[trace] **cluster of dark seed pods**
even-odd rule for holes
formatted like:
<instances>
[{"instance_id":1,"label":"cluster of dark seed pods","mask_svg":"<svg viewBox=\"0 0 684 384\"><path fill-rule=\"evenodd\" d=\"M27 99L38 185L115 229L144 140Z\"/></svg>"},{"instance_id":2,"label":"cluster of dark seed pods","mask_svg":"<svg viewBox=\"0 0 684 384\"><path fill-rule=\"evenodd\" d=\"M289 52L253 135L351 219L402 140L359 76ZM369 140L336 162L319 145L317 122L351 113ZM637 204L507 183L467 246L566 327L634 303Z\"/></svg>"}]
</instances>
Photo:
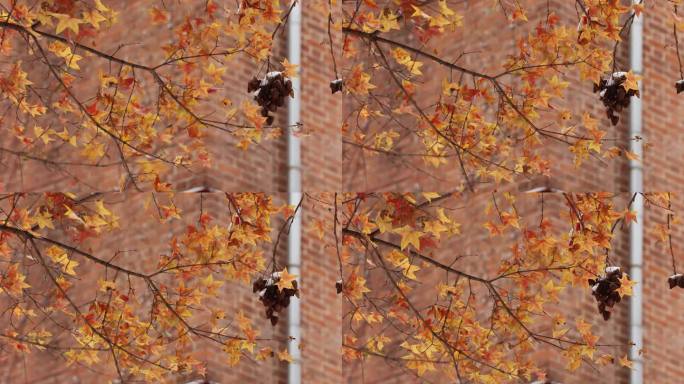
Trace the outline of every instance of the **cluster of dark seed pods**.
<instances>
[{"instance_id":1,"label":"cluster of dark seed pods","mask_svg":"<svg viewBox=\"0 0 684 384\"><path fill-rule=\"evenodd\" d=\"M333 94L342 91L344 83L342 79L336 79L332 81L331 81L329 85L330 85L332 95Z\"/></svg>"},{"instance_id":2,"label":"cluster of dark seed pods","mask_svg":"<svg viewBox=\"0 0 684 384\"><path fill-rule=\"evenodd\" d=\"M621 300L620 295L617 290L621 285L620 278L622 278L622 273L619 267L612 266L605 269L605 275L600 277L597 279L589 279L588 281L592 289L592 294L595 298L598 304L598 309L605 321L609 319L611 315L610 309Z\"/></svg>"},{"instance_id":3,"label":"cluster of dark seed pods","mask_svg":"<svg viewBox=\"0 0 684 384\"><path fill-rule=\"evenodd\" d=\"M267 279L260 277L253 283L253 292L258 294L260 300L266 309L265 312L266 316L274 327L278 322L280 312L289 306L291 297L295 296L299 297L299 293L296 280L292 282L293 289L286 288L282 290L276 285L280 279L280 272L275 272Z\"/></svg>"},{"instance_id":4,"label":"cluster of dark seed pods","mask_svg":"<svg viewBox=\"0 0 684 384\"><path fill-rule=\"evenodd\" d=\"M247 90L254 93L254 99L261 108L261 115L267 118L266 125L272 125L274 118L270 113L275 113L279 107L283 107L287 96L294 97L294 93L291 80L283 76L280 71L269 72L262 80L254 77L249 81Z\"/></svg>"},{"instance_id":5,"label":"cluster of dark seed pods","mask_svg":"<svg viewBox=\"0 0 684 384\"><path fill-rule=\"evenodd\" d=\"M681 288L684 288L684 275L682 274L677 274L670 276L668 279L669 288L671 289L677 286Z\"/></svg>"},{"instance_id":6,"label":"cluster of dark seed pods","mask_svg":"<svg viewBox=\"0 0 684 384\"><path fill-rule=\"evenodd\" d=\"M684 92L684 79L681 79L675 82L675 86L677 94Z\"/></svg>"},{"instance_id":7,"label":"cluster of dark seed pods","mask_svg":"<svg viewBox=\"0 0 684 384\"><path fill-rule=\"evenodd\" d=\"M620 113L623 109L628 107L632 96L639 96L639 91L631 89L627 92L622 85L626 80L626 72L616 72L606 79L601 79L599 84L594 84L594 92L598 92L601 100L606 108L607 115L613 125L617 124L619 120L619 116L615 113Z\"/></svg>"}]
</instances>

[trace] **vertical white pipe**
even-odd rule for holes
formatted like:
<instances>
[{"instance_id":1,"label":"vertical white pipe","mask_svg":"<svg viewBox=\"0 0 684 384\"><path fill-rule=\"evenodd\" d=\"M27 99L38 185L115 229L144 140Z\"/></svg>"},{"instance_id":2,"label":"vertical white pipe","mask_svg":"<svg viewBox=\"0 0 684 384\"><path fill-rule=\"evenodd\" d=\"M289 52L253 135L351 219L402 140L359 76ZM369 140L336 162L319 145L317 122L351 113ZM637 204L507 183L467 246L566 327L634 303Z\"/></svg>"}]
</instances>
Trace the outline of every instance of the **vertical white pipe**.
<instances>
[{"instance_id":1,"label":"vertical white pipe","mask_svg":"<svg viewBox=\"0 0 684 384\"><path fill-rule=\"evenodd\" d=\"M643 257L643 247L644 217L643 210L644 204L642 195L637 195L633 204L633 210L636 211L637 221L630 226L630 277L635 283L630 302L629 318L630 340L635 344L630 350L630 358L634 363L634 367L630 373L630 384L643 384L643 360L639 352L643 347L643 277L642 273ZM643 149L641 140L634 140L637 136L642 138L642 102L640 98L632 97L630 103L630 117L629 121L630 137L630 150L637 155L637 160L630 160L630 194L643 192ZM640 16L635 16L631 29L630 38L630 67L635 74L641 75L643 71L643 12ZM641 3L641 0L633 0L633 3ZM641 81L638 87L642 90Z\"/></svg>"},{"instance_id":2,"label":"vertical white pipe","mask_svg":"<svg viewBox=\"0 0 684 384\"><path fill-rule=\"evenodd\" d=\"M299 203L302 196L301 187L301 158L299 138L294 135L294 129L300 121L301 97L301 70L298 75L291 80L294 93L294 98L290 100L288 110L288 125L287 132L288 154L288 198L289 204L295 206ZM299 299L293 297L288 308L288 351L293 360L288 367L288 384L301 384L301 353L300 349L301 331L300 325L301 321L300 303ZM301 6L298 0L289 14L288 22L288 61L301 68ZM301 254L301 207L293 219L288 238L288 272L300 276Z\"/></svg>"}]
</instances>

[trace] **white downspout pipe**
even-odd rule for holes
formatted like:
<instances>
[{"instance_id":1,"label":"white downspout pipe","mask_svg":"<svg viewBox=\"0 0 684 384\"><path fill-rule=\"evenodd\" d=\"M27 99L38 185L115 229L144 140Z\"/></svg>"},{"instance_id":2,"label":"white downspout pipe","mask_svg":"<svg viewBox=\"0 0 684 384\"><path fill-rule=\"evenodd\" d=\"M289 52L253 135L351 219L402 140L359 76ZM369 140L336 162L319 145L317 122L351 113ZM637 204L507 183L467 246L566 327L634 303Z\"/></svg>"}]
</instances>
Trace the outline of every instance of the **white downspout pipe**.
<instances>
[{"instance_id":1,"label":"white downspout pipe","mask_svg":"<svg viewBox=\"0 0 684 384\"><path fill-rule=\"evenodd\" d=\"M294 98L290 100L288 110L288 125L287 132L288 154L288 200L290 205L297 206L302 198L301 185L301 164L300 141L294 134L294 130L300 122L301 96L301 69L299 69L298 75L291 80L294 93ZM288 352L293 360L288 367L288 384L301 384L301 353L300 349L301 331L300 325L301 321L300 302L298 298L293 298L288 307ZM297 0L288 18L288 62L301 68L301 4ZM300 207L292 221L288 237L288 272L295 275L300 276L301 255L301 222L302 208ZM297 283L301 284L301 280Z\"/></svg>"},{"instance_id":2,"label":"white downspout pipe","mask_svg":"<svg viewBox=\"0 0 684 384\"><path fill-rule=\"evenodd\" d=\"M630 373L630 384L643 384L643 360L639 352L643 347L643 279L642 270L643 260L644 204L642 195L637 195L633 203L633 209L636 213L637 221L630 224L630 278L636 283L633 288L633 294L630 299L629 316L630 340L635 344L630 350L630 360L634 361L634 366ZM632 96L630 104L630 117L629 121L630 137L630 149L638 158L629 162L630 170L630 194L643 193L643 166L642 127L642 99ZM634 17L630 35L630 67L635 74L641 75L643 71L643 14ZM641 0L633 0L633 3L641 3ZM640 81L639 88L643 91Z\"/></svg>"}]
</instances>

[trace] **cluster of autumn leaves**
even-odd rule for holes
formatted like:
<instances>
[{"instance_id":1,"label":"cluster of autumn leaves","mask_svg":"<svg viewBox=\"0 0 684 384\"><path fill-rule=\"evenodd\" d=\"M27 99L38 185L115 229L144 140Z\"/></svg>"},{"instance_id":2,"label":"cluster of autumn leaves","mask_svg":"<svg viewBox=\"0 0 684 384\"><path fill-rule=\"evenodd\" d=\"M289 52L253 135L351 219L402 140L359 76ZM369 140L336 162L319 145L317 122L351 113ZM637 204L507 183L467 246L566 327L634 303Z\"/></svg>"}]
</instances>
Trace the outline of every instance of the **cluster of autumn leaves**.
<instances>
[{"instance_id":1,"label":"cluster of autumn leaves","mask_svg":"<svg viewBox=\"0 0 684 384\"><path fill-rule=\"evenodd\" d=\"M462 27L463 17L457 16L446 1L438 1L435 5L423 7L404 2L394 10L368 4L345 29L343 55L354 64L345 79L346 89L355 96L344 128L345 142L352 152L357 150L367 156L402 156L403 150L396 150L397 138L413 137L423 146L416 146L412 156L421 155L427 171L459 166L465 179L504 181L550 173L550 164L543 150L548 143L562 143L573 153L578 166L590 157L611 158L622 155L634 157L627 147L618 143L605 147L608 128L590 128L563 106L569 84L568 67L582 82L599 84L606 75L615 71L616 47L627 35L620 35L632 22L631 12L641 12L642 6L627 7L616 2L582 1L579 25L569 25L550 8L543 19L516 41L514 52L500 55L496 52L487 52L498 62L485 68L462 66L457 60L470 52L467 43L459 44L459 35L476 46L479 42ZM527 25L526 10L517 2L509 9L503 5L494 8L505 13L513 25ZM625 93L631 96L640 77L629 71L627 82L621 83ZM373 78L393 84L389 96L376 92ZM397 37L404 31L410 31L426 48L422 48ZM427 89L435 90L435 80L441 81L442 93L427 93ZM454 51L451 58L445 52ZM427 68L431 76L423 75Z\"/></svg>"},{"instance_id":2,"label":"cluster of autumn leaves","mask_svg":"<svg viewBox=\"0 0 684 384\"><path fill-rule=\"evenodd\" d=\"M263 244L272 240L271 218L279 213L292 214L287 206L275 206L271 197L261 194L230 194L223 197L229 217L228 224L216 222L211 213L201 213L196 223L171 236L160 255L143 254L143 258L120 255L123 249L116 249L114 257L107 257L105 248L91 246L122 231L118 217L104 201L119 196L105 194L97 198L78 199L74 195L58 193L38 194L2 194L2 224L0 228L0 259L3 263L0 279L3 312L1 336L2 348L22 353L57 353L66 363L96 367L102 364L114 364L120 378L127 380L137 377L150 381L163 381L171 374L205 373L207 363L198 359L190 346L203 340L216 345L225 353L225 361L234 366L248 354L259 360L276 358L281 361L291 360L286 350L259 340L260 327L253 324L264 317L239 312L235 318L227 315L225 302L215 299L225 297L225 283L249 285L267 270ZM150 197L144 202L129 197L127 204L141 204L148 217L162 227L180 219L184 214L171 197L166 205L160 197ZM296 277L284 269L275 272L274 289L281 291L296 290ZM172 206L173 216L163 214ZM280 264L269 264L267 268L276 269Z\"/></svg>"},{"instance_id":3,"label":"cluster of autumn leaves","mask_svg":"<svg viewBox=\"0 0 684 384\"><path fill-rule=\"evenodd\" d=\"M569 293L591 295L593 282L596 300L610 300L609 307L632 293L633 282L615 266L610 256L617 229L634 221L634 213L628 209L620 211L614 205L620 198L611 194L549 195L546 205L560 204L560 211L547 208L547 216L530 220L519 213L519 206L534 201L535 215L539 215L538 196L522 196L520 203L512 194L492 195L485 211L488 217L483 224L470 217L469 228L465 228L452 217L464 207L454 208L454 196L435 194L386 194L357 195L347 208L343 233L347 234L342 259L353 266L338 287L348 301L346 316L354 324L344 336L345 358L354 361L383 357L391 361L401 361L418 376L435 375L453 380L466 377L476 382L495 383L546 377L533 351L540 348L558 349L565 360L567 369L575 370L585 361L600 365L617 364L632 366L627 356L629 345L607 347L599 341L599 335L583 315L578 315L570 325L567 318L573 311L563 304ZM494 252L509 248L505 255L464 255L470 241ZM496 246L487 247L470 239L484 229ZM654 205L667 204L669 197L665 194L648 196ZM470 263L459 260L468 256L481 258ZM353 262L355 252L363 252L364 258ZM603 301L600 306L603 313L610 310ZM620 277L613 288L612 277Z\"/></svg>"},{"instance_id":4,"label":"cluster of autumn leaves","mask_svg":"<svg viewBox=\"0 0 684 384\"><path fill-rule=\"evenodd\" d=\"M149 21L163 33L162 26L173 24L170 37L148 61L127 60L125 55L109 54L117 48L97 47L91 43L119 21L121 11L101 1L80 5L73 1L45 2L38 8L18 1L11 10L3 10L3 53L19 58L27 52L43 64L31 81L24 60L6 64L0 79L1 97L30 118L4 122L22 145L14 152L42 160L45 152L62 150L63 161L50 160L56 166L82 162L97 166L110 157L124 174L118 185L149 185L159 192L170 189L163 175L173 169L212 166L212 154L204 139L214 130L232 135L241 149L281 136L284 127L267 114L285 103L279 95L267 103L264 95L240 100L222 92L225 71L241 56L265 65L266 73L283 73L283 84L296 75L296 68L284 60L271 60L271 48L278 32L282 32L289 16L290 3L244 0L236 11L212 1L191 11L193 16L182 19L156 5L149 8ZM569 68L579 74L580 80L599 84L614 66L614 45L623 40L620 33L630 21L629 12L641 12L641 6L626 7L614 2L584 1L579 27L570 26L550 9L545 20L517 41L514 52L502 57L496 73L463 67L427 49L420 49L393 37L406 29L423 44L438 46L444 38L462 33L463 16L444 0L423 7L409 2L383 8L372 1L360 1L357 9L344 9L342 18L331 18L330 27L344 32L343 45L331 51L350 67L343 73L334 73L335 89L343 89L351 96L343 128L344 141L367 155L402 155L395 150L398 139L412 135L421 145L419 154L429 168L452 167L456 161L469 185L475 179L498 182L550 173L549 160L542 150L547 142L561 142L573 153L577 166L590 157L611 158L622 155L635 158L628 148L617 143L605 147L607 130L585 122L597 117L575 116L561 105L570 83L559 70ZM501 9L513 25L528 23L525 9L519 4ZM37 80L58 90L50 102L35 92ZM432 78L440 81L442 92L427 96L420 92ZM376 96L373 78L387 80L389 96ZM626 94L633 92L639 77L627 71L628 81L621 84ZM82 67L99 78L99 88L82 75ZM73 122L56 129L49 122L55 119ZM426 79L424 70L441 74ZM548 119L556 120L556 126L549 129ZM75 150L62 149L66 143Z\"/></svg>"},{"instance_id":5,"label":"cluster of autumn leaves","mask_svg":"<svg viewBox=\"0 0 684 384\"><path fill-rule=\"evenodd\" d=\"M147 184L159 191L168 189L163 174L175 168L210 167L212 157L204 141L210 131L226 132L235 138L237 146L244 149L263 140L281 136L282 127L271 125L259 110L256 101L219 92L224 86L224 73L239 55L259 63L270 58L275 32L283 27L287 8L278 1L244 1L238 9L229 11L214 1L207 2L202 7L188 6L193 16L174 19L169 10L154 6L149 8L148 33L158 33L166 43L154 47L154 53L145 60L128 59L128 54L118 54L124 45L105 37L111 28L118 28L122 10L99 0L83 3L68 1L45 1L35 5L22 1L12 1L12 7L0 10L2 21L2 54L17 59L5 61L0 70L0 100L28 117L3 119L3 127L13 132L18 142L12 153L29 156L35 160L46 159L45 153L61 151L59 159L49 159L55 167L76 163L100 167L107 158L119 159L113 165L125 171L121 186ZM287 76L293 76L294 67L285 62L273 64ZM162 29L168 23L175 23L171 31ZM53 121L70 122L55 127Z\"/></svg>"},{"instance_id":6,"label":"cluster of autumn leaves","mask_svg":"<svg viewBox=\"0 0 684 384\"><path fill-rule=\"evenodd\" d=\"M635 220L625 196L606 194L573 194L541 196L524 195L521 202L512 194L495 194L474 205L473 198L457 193L327 193L305 196L301 209L323 208L319 217L306 225L333 254L315 256L337 258L340 269L339 281L328 283L345 302L341 324L348 322L340 353L351 364L376 358L401 361L413 374L455 378L462 374L486 384L545 376L532 352L545 344L564 355L569 369L575 369L588 359L597 364L631 364L624 355L615 356L614 347L603 347L590 322L580 315L570 323L562 298L573 288L590 295L587 281L613 270L610 254L617 229ZM163 228L178 222L193 222L180 231L174 230L159 255L107 257L106 249L92 246L119 232L124 221L116 212L127 212L114 193L82 198L69 194L51 193L43 194L6 194L1 196L0 257L4 262L0 280L4 303L13 321L3 322L2 345L19 353L58 353L70 364L94 366L115 362L122 377L162 380L176 373L205 373L206 365L189 346L204 340L221 349L228 364L248 364L244 358L290 360L289 353L261 337L266 319L260 312L230 314L221 298L235 295L235 284L243 284L251 301L261 300L272 322L287 306L291 296L299 295L296 279L267 249L278 246L276 234L288 226L297 208L275 204L274 197L259 193L184 195L160 194L124 201ZM483 262L464 262L466 243L483 233L497 248L511 251ZM484 202L486 220L465 222L464 202L478 213ZM205 198L218 200L221 214L194 210ZM630 296L632 282L621 274L618 297ZM654 206L668 206L670 195L646 195ZM520 213L520 206L532 204L534 215L530 218ZM70 328L53 328L52 323L72 324ZM539 222L539 204L548 205ZM30 327L16 326L19 319ZM615 204L627 204L623 211Z\"/></svg>"},{"instance_id":7,"label":"cluster of autumn leaves","mask_svg":"<svg viewBox=\"0 0 684 384\"><path fill-rule=\"evenodd\" d=\"M336 259L340 278L327 284L343 304L341 356L351 368L377 358L406 369L411 375L486 384L545 378L535 353L545 347L558 351L570 371L584 363L632 365L625 355L630 346L605 346L586 317L569 318L562 301L574 289L590 295L592 283L603 316L632 290L628 274L613 275L613 239L636 218L630 206L634 198L611 194L559 194L522 197L542 214L532 220L521 213L517 196L507 193L482 194L484 210L462 214L473 198L473 180L503 186L519 177L550 174L550 160L542 151L547 141L562 142L579 166L591 156L636 158L627 148L603 139L608 130L589 112L577 117L561 106L570 85L568 70L598 89L611 117L638 93L639 75L614 71L616 46L626 37L620 33L644 7L599 0L580 0L579 26L561 19L552 10L520 39L492 73L440 56L440 42L462 34L466 15L449 1L359 2L317 2L310 8L327 18L329 29L344 36L339 46L330 41L334 73L330 91L344 93L346 120L340 123L344 141L367 155L403 156L397 143L409 137L419 144L418 157L435 170L459 168L465 182L452 193L306 193L301 206L321 213L306 225L326 250L320 257ZM73 163L100 168L107 159L120 169L119 189L152 190L143 203L146 223L169 229L169 239L155 239L165 250L145 255L145 262L98 246L130 224L116 210L127 211L106 193L0 194L0 347L21 354L55 353L71 365L102 366L118 379L159 382L179 374L206 374L207 366L193 347L200 341L218 348L230 366L253 359L292 362L289 353L262 331L276 324L294 296L311 294L287 271L278 253L279 240L291 224L297 208L276 202L280 197L262 193L211 194L224 214L184 208L169 175L180 169L214 166L206 138L211 130L232 136L242 151L281 135L283 128L273 114L292 93L290 79L297 75L297 66L274 58L274 43L286 25L293 3L270 0L239 0L237 9L215 0L197 2L185 18L156 3L147 10L150 24L170 34L147 61L134 61L103 37L124 12L107 1L44 0L36 6L21 0L0 8L0 54L17 59L0 62L0 104L16 112L0 118L14 155L66 169ZM259 72L249 84L239 84L240 98L222 93L225 74L242 59ZM220 298L232 295L240 284L265 313L228 313ZM512 26L528 24L526 8L515 0L493 5ZM477 247L494 244L498 251L475 263L464 250L470 241ZM654 207L669 207L669 194L643 195ZM660 242L671 241L669 215L666 227L659 228ZM438 92L422 92L432 80ZM65 157L45 158L54 151L63 151ZM619 72L619 83L604 79ZM543 209L555 198L556 210ZM432 76L440 67L450 74ZM550 129L547 118L558 122Z\"/></svg>"}]
</instances>

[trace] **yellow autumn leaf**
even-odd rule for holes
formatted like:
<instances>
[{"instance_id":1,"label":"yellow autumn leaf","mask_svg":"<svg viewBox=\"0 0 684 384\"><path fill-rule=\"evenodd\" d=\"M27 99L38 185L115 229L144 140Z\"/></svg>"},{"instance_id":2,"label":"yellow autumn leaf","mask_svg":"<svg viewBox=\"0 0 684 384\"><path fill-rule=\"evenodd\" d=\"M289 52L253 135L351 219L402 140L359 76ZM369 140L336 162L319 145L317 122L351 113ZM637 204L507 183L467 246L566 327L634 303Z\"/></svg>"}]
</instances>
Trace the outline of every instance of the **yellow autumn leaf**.
<instances>
[{"instance_id":1,"label":"yellow autumn leaf","mask_svg":"<svg viewBox=\"0 0 684 384\"><path fill-rule=\"evenodd\" d=\"M628 356L626 355L625 355L618 360L618 361L621 366L631 369L635 366L634 365L633 361L629 360Z\"/></svg>"},{"instance_id":2,"label":"yellow autumn leaf","mask_svg":"<svg viewBox=\"0 0 684 384\"><path fill-rule=\"evenodd\" d=\"M39 227L41 229L47 228L54 229L54 226L52 221L52 217L50 213L46 211L42 211L33 217L33 220Z\"/></svg>"},{"instance_id":3,"label":"yellow autumn leaf","mask_svg":"<svg viewBox=\"0 0 684 384\"><path fill-rule=\"evenodd\" d=\"M0 292L5 291L15 295L21 295L23 290L23 289L30 288L30 285L25 282L26 276L19 272L19 264L10 264L8 268L0 275Z\"/></svg>"},{"instance_id":4,"label":"yellow autumn leaf","mask_svg":"<svg viewBox=\"0 0 684 384\"><path fill-rule=\"evenodd\" d=\"M65 211L65 216L72 219L80 222L84 224L85 224L84 220L73 211L66 205L64 205Z\"/></svg>"},{"instance_id":5,"label":"yellow autumn leaf","mask_svg":"<svg viewBox=\"0 0 684 384\"><path fill-rule=\"evenodd\" d=\"M76 260L67 259L67 261L62 264L63 266L62 270L65 273L72 276L76 276L75 268L80 264Z\"/></svg>"},{"instance_id":6,"label":"yellow autumn leaf","mask_svg":"<svg viewBox=\"0 0 684 384\"><path fill-rule=\"evenodd\" d=\"M629 278L627 274L623 274L621 278L619 279L620 283L620 287L616 289L616 290L621 297L627 296L631 296L633 293L633 286L637 283L630 279Z\"/></svg>"},{"instance_id":7,"label":"yellow autumn leaf","mask_svg":"<svg viewBox=\"0 0 684 384\"><path fill-rule=\"evenodd\" d=\"M622 84L623 88L627 91L632 90L637 91L639 90L638 86L638 82L641 80L641 76L634 74L631 70L625 74L625 80Z\"/></svg>"},{"instance_id":8,"label":"yellow autumn leaf","mask_svg":"<svg viewBox=\"0 0 684 384\"><path fill-rule=\"evenodd\" d=\"M416 265L414 265L407 261L404 265L403 267L403 271L402 272L404 276L412 280L417 280L415 273L416 272L421 269L421 268Z\"/></svg>"},{"instance_id":9,"label":"yellow autumn leaf","mask_svg":"<svg viewBox=\"0 0 684 384\"><path fill-rule=\"evenodd\" d=\"M439 193L431 192L423 192L422 194L425 199L429 201L427 202L432 202L432 199L435 199L440 197L440 195Z\"/></svg>"},{"instance_id":10,"label":"yellow autumn leaf","mask_svg":"<svg viewBox=\"0 0 684 384\"><path fill-rule=\"evenodd\" d=\"M370 83L371 76L363 71L363 64L357 64L352 70L349 74L344 83L346 89L350 92L354 94L361 95L365 95L369 93L369 91L375 88L375 85Z\"/></svg>"},{"instance_id":11,"label":"yellow autumn leaf","mask_svg":"<svg viewBox=\"0 0 684 384\"><path fill-rule=\"evenodd\" d=\"M213 275L211 273L201 280L201 284L207 288L207 292L210 294L215 294L218 288L220 288L224 283L223 281L219 280L214 280Z\"/></svg>"},{"instance_id":12,"label":"yellow autumn leaf","mask_svg":"<svg viewBox=\"0 0 684 384\"><path fill-rule=\"evenodd\" d=\"M104 202L101 200L97 200L95 203L96 211L100 216L105 217L110 216L113 214L104 206Z\"/></svg>"},{"instance_id":13,"label":"yellow autumn leaf","mask_svg":"<svg viewBox=\"0 0 684 384\"><path fill-rule=\"evenodd\" d=\"M285 289L294 289L293 282L296 281L297 276L289 273L286 267L283 270L279 272L279 279L276 285L278 286L279 290L283 291Z\"/></svg>"},{"instance_id":14,"label":"yellow autumn leaf","mask_svg":"<svg viewBox=\"0 0 684 384\"><path fill-rule=\"evenodd\" d=\"M255 358L258 361L262 361L274 355L272 348L268 347L266 347L260 349Z\"/></svg>"},{"instance_id":15,"label":"yellow autumn leaf","mask_svg":"<svg viewBox=\"0 0 684 384\"><path fill-rule=\"evenodd\" d=\"M288 59L286 57L281 63L284 69L283 72L283 76L284 76L291 79L297 77L298 70L298 66L299 65L290 63Z\"/></svg>"},{"instance_id":16,"label":"yellow autumn leaf","mask_svg":"<svg viewBox=\"0 0 684 384\"><path fill-rule=\"evenodd\" d=\"M96 142L89 142L84 147L81 152L82 155L93 161L99 160L100 158L104 156L104 144Z\"/></svg>"},{"instance_id":17,"label":"yellow autumn leaf","mask_svg":"<svg viewBox=\"0 0 684 384\"><path fill-rule=\"evenodd\" d=\"M56 33L59 34L66 29L71 30L74 34L78 34L79 30L79 24L81 24L82 20L77 18L73 18L69 15L56 13L51 13L51 16L55 17L58 21L56 28Z\"/></svg>"},{"instance_id":18,"label":"yellow autumn leaf","mask_svg":"<svg viewBox=\"0 0 684 384\"><path fill-rule=\"evenodd\" d=\"M277 355L278 360L286 362L291 363L294 361L292 357L286 349L283 350L278 352Z\"/></svg>"},{"instance_id":19,"label":"yellow autumn leaf","mask_svg":"<svg viewBox=\"0 0 684 384\"><path fill-rule=\"evenodd\" d=\"M392 230L401 236L401 241L400 246L401 250L406 249L409 245L413 245L416 250L420 250L420 238L422 233L407 225L403 226L403 227Z\"/></svg>"},{"instance_id":20,"label":"yellow autumn leaf","mask_svg":"<svg viewBox=\"0 0 684 384\"><path fill-rule=\"evenodd\" d=\"M94 11L87 12L83 12L83 16L82 19L86 22L93 26L96 30L100 28L99 23L107 20L101 13L96 10L92 10Z\"/></svg>"}]
</instances>

